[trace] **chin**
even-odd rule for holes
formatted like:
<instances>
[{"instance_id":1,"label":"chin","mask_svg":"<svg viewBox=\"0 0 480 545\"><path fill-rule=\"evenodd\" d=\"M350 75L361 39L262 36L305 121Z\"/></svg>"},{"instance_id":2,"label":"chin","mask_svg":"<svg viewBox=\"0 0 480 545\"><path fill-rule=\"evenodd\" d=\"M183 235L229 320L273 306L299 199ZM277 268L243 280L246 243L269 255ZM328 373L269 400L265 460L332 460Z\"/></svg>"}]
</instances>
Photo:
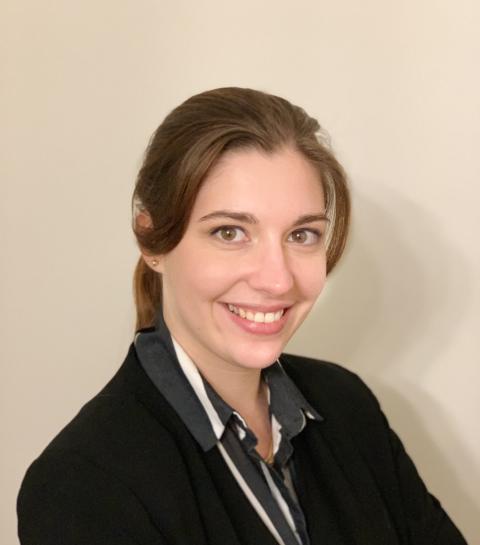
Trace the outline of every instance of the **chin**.
<instances>
[{"instance_id":1,"label":"chin","mask_svg":"<svg viewBox=\"0 0 480 545\"><path fill-rule=\"evenodd\" d=\"M263 347L259 346L255 347L247 347L239 353L234 358L237 364L247 368L258 369L262 369L268 367L276 361L282 352L283 346L283 342L281 346Z\"/></svg>"}]
</instances>

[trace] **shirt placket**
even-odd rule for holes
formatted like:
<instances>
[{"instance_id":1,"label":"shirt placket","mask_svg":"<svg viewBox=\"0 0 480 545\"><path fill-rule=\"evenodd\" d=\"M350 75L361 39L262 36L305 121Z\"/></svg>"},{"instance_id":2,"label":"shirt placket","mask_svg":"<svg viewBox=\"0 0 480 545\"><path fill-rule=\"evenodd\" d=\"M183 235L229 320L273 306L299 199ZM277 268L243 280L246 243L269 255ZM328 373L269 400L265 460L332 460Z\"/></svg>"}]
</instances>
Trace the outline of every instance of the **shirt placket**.
<instances>
[{"instance_id":1,"label":"shirt placket","mask_svg":"<svg viewBox=\"0 0 480 545\"><path fill-rule=\"evenodd\" d=\"M246 453L255 466L264 486L268 489L269 494L271 494L271 486L267 479L263 467L268 472L275 486L278 490L286 504L292 518L295 530L292 529L278 503L272 496L273 503L269 502L264 507L279 525L279 520L282 521L279 531L286 543L292 542L292 535L295 539L294 543L298 545L298 540L304 545L309 545L310 542L306 528L306 520L300 507L292 496L284 481L283 473L279 472L280 467L275 461L272 465L266 464L256 450L257 439L251 430L245 426L244 421L235 416L236 432ZM290 442L282 439L277 454L279 458L285 461L283 468L286 469L286 463L290 457L293 450ZM275 513L271 513L273 504Z\"/></svg>"}]
</instances>

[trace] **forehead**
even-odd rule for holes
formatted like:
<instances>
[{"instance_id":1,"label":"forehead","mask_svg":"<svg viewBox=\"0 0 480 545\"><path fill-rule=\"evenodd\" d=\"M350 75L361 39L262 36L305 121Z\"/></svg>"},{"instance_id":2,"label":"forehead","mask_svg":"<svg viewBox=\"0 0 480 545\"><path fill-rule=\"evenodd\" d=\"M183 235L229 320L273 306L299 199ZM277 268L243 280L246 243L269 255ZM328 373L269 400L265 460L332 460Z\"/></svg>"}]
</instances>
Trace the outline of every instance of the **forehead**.
<instances>
[{"instance_id":1,"label":"forehead","mask_svg":"<svg viewBox=\"0 0 480 545\"><path fill-rule=\"evenodd\" d=\"M252 149L227 152L212 169L204 181L198 194L192 213L192 220L217 209L235 209L252 213L265 218L281 213L286 216L320 212L325 210L325 200L319 172L300 152L288 147L270 154Z\"/></svg>"}]
</instances>

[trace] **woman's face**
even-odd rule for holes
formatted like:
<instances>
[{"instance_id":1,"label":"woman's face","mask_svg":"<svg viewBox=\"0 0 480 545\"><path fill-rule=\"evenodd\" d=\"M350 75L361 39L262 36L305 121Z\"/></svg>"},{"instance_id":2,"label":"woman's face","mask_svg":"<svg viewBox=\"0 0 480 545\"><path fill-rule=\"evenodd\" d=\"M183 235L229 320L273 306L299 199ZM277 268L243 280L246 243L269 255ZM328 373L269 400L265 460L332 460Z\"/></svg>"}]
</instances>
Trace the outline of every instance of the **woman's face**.
<instances>
[{"instance_id":1,"label":"woman's face","mask_svg":"<svg viewBox=\"0 0 480 545\"><path fill-rule=\"evenodd\" d=\"M160 257L156 270L163 273L163 314L170 332L200 368L260 369L274 362L290 338L303 321L323 288L326 276L325 221L325 200L318 173L299 152L287 148L269 155L254 150L228 151L212 170L199 191L186 232L178 245L170 252Z\"/></svg>"}]
</instances>

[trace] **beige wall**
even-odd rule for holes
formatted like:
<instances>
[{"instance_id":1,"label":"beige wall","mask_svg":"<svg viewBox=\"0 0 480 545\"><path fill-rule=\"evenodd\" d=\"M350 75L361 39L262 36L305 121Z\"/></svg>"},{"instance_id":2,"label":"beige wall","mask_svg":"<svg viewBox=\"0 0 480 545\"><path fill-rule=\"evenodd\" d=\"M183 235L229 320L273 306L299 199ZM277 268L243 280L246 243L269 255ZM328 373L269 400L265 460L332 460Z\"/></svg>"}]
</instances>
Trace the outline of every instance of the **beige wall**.
<instances>
[{"instance_id":1,"label":"beige wall","mask_svg":"<svg viewBox=\"0 0 480 545\"><path fill-rule=\"evenodd\" d=\"M472 543L479 542L479 315L480 305L479 182L480 92L478 64L480 45L478 2L465 0L274 1L60 0L30 1L4 0L0 31L3 47L1 198L1 412L1 543L16 544L14 502L20 481L28 464L89 397L97 391L119 366L132 335L131 274L137 254L129 228L129 198L143 149L151 132L168 111L193 92L230 84L250 86L281 94L304 106L329 130L335 148L351 175L355 211L352 237L348 252L307 324L290 344L290 350L339 361L361 374L377 393L390 420L404 440L431 490L438 496Z\"/></svg>"}]
</instances>

